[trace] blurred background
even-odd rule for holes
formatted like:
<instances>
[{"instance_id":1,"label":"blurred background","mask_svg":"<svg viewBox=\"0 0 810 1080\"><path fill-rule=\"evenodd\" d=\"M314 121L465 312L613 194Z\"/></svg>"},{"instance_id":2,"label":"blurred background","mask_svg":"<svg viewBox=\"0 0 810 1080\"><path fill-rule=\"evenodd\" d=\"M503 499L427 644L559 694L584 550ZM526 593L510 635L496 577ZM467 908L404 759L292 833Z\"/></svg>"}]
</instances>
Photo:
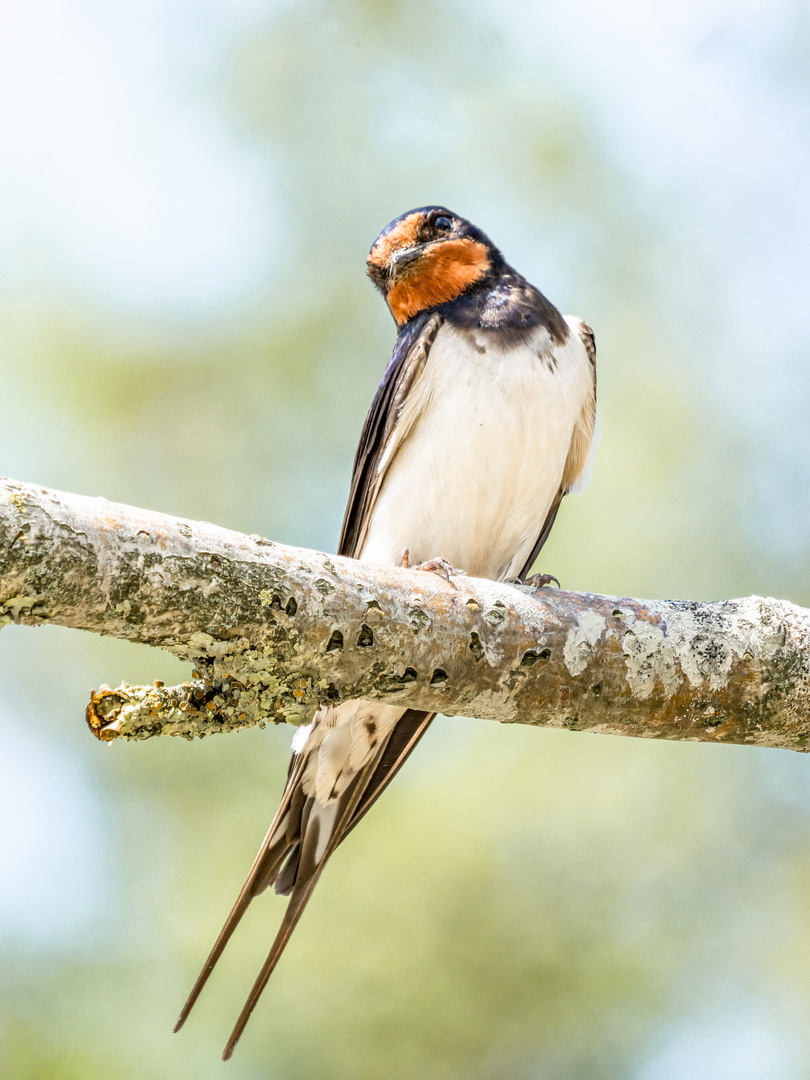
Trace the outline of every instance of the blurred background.
<instances>
[{"instance_id":1,"label":"blurred background","mask_svg":"<svg viewBox=\"0 0 810 1080\"><path fill-rule=\"evenodd\" d=\"M363 274L366 251L381 226L408 208L438 201L474 220L561 309L583 315L597 330L603 437L591 490L566 501L542 563L569 587L622 595L709 599L763 593L810 605L810 264L810 8L797 0L672 0L665 5L587 0L286 0L5 0L0 11L0 471L15 478L166 511L329 551L335 547L358 432L394 340L394 324ZM796 1080L810 1076L810 760L788 752L549 732L455 718L437 722L400 778L330 866L227 1071L234 1080L261 1078L548 1080ZM82 722L89 689L105 682L185 679L187 670L161 653L68 631L8 627L0 641L0 1074L10 1080L181 1080L225 1075L218 1055L272 937L284 901L268 896L255 904L186 1029L174 1038L170 1028L258 846L282 789L291 732L277 729L188 744L168 739L126 746L96 744Z\"/></svg>"}]
</instances>

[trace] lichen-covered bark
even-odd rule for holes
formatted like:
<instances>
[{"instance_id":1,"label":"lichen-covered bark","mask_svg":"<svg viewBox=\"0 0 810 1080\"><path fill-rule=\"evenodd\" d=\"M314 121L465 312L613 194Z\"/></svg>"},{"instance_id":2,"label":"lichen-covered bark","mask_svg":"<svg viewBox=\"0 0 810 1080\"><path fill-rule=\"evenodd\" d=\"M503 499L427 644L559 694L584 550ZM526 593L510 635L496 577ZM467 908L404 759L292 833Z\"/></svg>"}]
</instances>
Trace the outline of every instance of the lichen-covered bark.
<instances>
[{"instance_id":1,"label":"lichen-covered bark","mask_svg":"<svg viewBox=\"0 0 810 1080\"><path fill-rule=\"evenodd\" d=\"M810 732L810 612L785 602L758 598L710 603L647 601L545 590L539 593L461 576L449 583L434 574L381 567L281 545L214 526L10 481L0 481L0 623L55 623L154 645L189 661L193 679L180 686L102 688L92 696L86 718L98 738L142 738L157 734L200 735L270 722L308 720L318 703L364 697L451 714L643 737L738 742L805 750Z\"/></svg>"}]
</instances>

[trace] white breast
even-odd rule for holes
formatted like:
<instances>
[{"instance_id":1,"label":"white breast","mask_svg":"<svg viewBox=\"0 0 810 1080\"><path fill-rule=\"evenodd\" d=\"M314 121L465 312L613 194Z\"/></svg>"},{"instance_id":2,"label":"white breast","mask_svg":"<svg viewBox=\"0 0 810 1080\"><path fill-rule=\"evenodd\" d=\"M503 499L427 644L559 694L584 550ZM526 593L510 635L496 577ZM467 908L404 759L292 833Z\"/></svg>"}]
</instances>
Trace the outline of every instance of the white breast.
<instances>
[{"instance_id":1,"label":"white breast","mask_svg":"<svg viewBox=\"0 0 810 1080\"><path fill-rule=\"evenodd\" d=\"M403 548L408 547L412 565L439 555L472 575L498 579L518 574L532 550L559 487L575 424L593 391L592 371L578 334L572 332L564 346L554 346L544 330L524 344L508 350L492 347L492 332L465 332L445 324L439 331L422 374L408 398L381 467L388 466L360 556L365 560L386 564L398 563Z\"/></svg>"}]
</instances>

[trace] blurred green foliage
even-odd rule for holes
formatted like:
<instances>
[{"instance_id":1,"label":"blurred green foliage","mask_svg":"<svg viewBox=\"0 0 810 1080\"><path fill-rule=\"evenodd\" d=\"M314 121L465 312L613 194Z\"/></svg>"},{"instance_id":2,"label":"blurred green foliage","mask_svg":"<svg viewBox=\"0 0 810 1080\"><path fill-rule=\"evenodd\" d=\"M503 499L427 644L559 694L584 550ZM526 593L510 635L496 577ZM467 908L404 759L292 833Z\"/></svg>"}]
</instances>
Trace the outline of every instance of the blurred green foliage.
<instances>
[{"instance_id":1,"label":"blurred green foliage","mask_svg":"<svg viewBox=\"0 0 810 1080\"><path fill-rule=\"evenodd\" d=\"M603 436L593 489L565 506L542 561L569 587L629 595L710 597L785 589L794 601L810 600L806 580L756 549L744 532L746 435L713 404L706 377L707 301L719 288L715 270L614 159L594 108L564 77L564 62L532 62L493 18L437 0L302 2L267 8L224 52L215 106L271 166L284 219L267 282L249 303L197 320L117 312L68 283L44 293L18 288L0 301L5 471L12 475L330 550L335 546L357 433L394 338L394 328L363 275L365 250L384 222L411 206L443 202L478 222L554 301L592 321L597 333ZM644 742L439 720L403 775L332 863L228 1070L233 1077L569 1079L671 1076L641 1070L678 1025L751 1013L810 1068L807 1042L809 903L807 763L773 751ZM21 1080L219 1076L219 1052L273 933L283 902L267 897L255 904L181 1037L170 1026L253 857L283 784L289 733L253 731L200 743L99 746L83 731L82 712L91 684L186 677L182 666L152 651L54 630L12 631L1 642L3 732L78 768L87 813L68 827L95 838L98 875L88 892L81 861L63 880L50 869L47 841L28 887L51 918L72 890L87 907L55 938L0 929L0 1075ZM27 805L3 828L25 832Z\"/></svg>"}]
</instances>

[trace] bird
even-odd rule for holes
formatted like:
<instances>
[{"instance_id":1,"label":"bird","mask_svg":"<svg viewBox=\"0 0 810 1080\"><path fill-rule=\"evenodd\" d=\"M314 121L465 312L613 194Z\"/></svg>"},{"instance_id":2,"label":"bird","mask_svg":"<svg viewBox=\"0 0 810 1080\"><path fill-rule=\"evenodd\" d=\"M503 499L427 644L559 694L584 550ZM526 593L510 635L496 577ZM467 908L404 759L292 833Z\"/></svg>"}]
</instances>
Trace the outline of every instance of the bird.
<instances>
[{"instance_id":1,"label":"bird","mask_svg":"<svg viewBox=\"0 0 810 1080\"><path fill-rule=\"evenodd\" d=\"M384 298L397 326L396 342L361 432L339 544L339 554L373 563L441 573L449 580L456 574L545 586L556 578L529 573L554 524L563 496L586 486L592 469L596 422L596 354L593 330L576 316L565 316L536 288L510 266L484 231L442 205L413 209L392 220L375 239L367 258L367 274ZM380 796L428 728L435 714L378 702L348 701L319 707L310 724L295 731L287 782L277 811L244 884L179 1017L174 1031L181 1028L232 934L252 900L270 886L289 900L275 939L221 1056L228 1060L330 856Z\"/></svg>"}]
</instances>

